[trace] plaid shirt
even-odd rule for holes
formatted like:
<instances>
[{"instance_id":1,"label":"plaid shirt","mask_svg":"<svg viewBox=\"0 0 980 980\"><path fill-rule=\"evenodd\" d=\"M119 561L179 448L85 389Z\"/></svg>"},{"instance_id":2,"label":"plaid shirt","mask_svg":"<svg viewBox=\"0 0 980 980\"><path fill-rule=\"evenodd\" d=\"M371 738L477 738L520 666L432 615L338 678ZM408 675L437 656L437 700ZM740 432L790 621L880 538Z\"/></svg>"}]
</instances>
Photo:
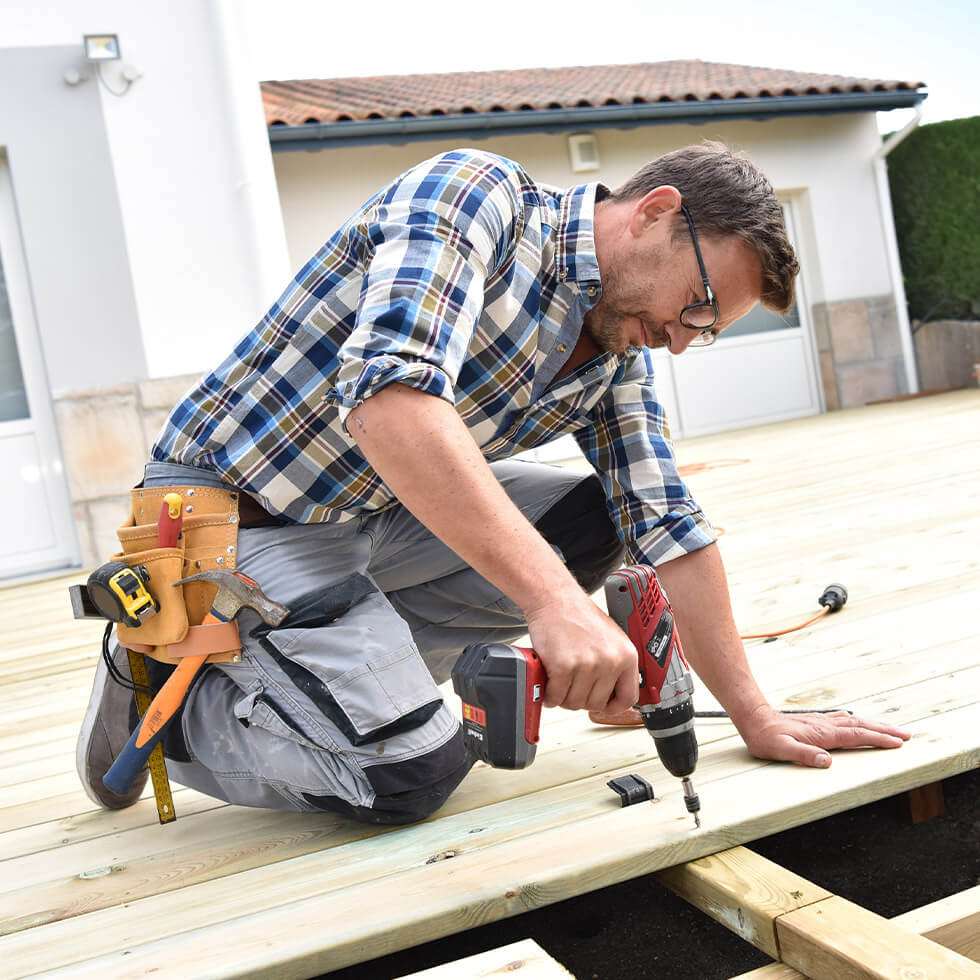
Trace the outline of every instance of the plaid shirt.
<instances>
[{"instance_id":1,"label":"plaid shirt","mask_svg":"<svg viewBox=\"0 0 980 980\"><path fill-rule=\"evenodd\" d=\"M584 315L602 294L592 229L597 184L578 186L564 193L535 183L518 164L481 150L459 150L435 157L406 172L369 201L335 233L299 273L256 328L174 408L153 449L152 459L204 467L257 498L269 512L298 523L346 521L388 507L394 499L342 425L351 408L389 384L398 382L452 402L488 461L502 459L572 432L603 482L610 510L633 560L656 564L711 543L714 533L678 475L655 392L649 350L600 354L554 381L578 339Z\"/></svg>"}]
</instances>

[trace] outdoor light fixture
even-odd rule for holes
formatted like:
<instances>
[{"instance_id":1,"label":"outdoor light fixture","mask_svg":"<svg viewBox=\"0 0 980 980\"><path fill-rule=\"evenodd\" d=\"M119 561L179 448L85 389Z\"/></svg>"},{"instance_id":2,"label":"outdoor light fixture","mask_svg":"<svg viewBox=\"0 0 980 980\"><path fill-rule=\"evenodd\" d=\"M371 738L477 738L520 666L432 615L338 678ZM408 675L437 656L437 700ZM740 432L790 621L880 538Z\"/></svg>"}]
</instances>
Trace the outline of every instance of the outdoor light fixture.
<instances>
[{"instance_id":1,"label":"outdoor light fixture","mask_svg":"<svg viewBox=\"0 0 980 980\"><path fill-rule=\"evenodd\" d=\"M84 34L83 41L85 56L88 62L95 65L95 72L101 85L112 95L121 96L126 93L133 82L142 77L142 73L132 65L123 65L117 76L125 83L120 91L111 87L103 76L102 67L104 62L120 61L121 51L117 34ZM86 80L86 76L74 69L70 69L63 74L67 84L76 85Z\"/></svg>"},{"instance_id":2,"label":"outdoor light fixture","mask_svg":"<svg viewBox=\"0 0 980 980\"><path fill-rule=\"evenodd\" d=\"M91 62L98 62L119 60L121 56L118 38L116 34L83 35L83 41L87 60Z\"/></svg>"}]
</instances>

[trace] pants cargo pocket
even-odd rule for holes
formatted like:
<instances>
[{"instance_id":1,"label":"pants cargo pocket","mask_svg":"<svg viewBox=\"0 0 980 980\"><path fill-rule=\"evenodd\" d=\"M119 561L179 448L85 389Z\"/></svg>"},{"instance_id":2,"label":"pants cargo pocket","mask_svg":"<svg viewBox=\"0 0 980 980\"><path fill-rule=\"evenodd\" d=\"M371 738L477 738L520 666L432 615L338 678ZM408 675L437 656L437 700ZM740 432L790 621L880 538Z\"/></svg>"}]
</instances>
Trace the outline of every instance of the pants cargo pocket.
<instances>
[{"instance_id":1,"label":"pants cargo pocket","mask_svg":"<svg viewBox=\"0 0 980 980\"><path fill-rule=\"evenodd\" d=\"M254 632L264 649L317 711L329 719L354 747L375 742L412 730L432 718L443 701L404 623L369 579L359 574L337 584L293 601L289 618L276 630L261 627Z\"/></svg>"},{"instance_id":2,"label":"pants cargo pocket","mask_svg":"<svg viewBox=\"0 0 980 980\"><path fill-rule=\"evenodd\" d=\"M249 728L255 725L278 737L287 739L307 748L322 748L301 733L299 723L281 706L273 693L260 689L248 694L234 704L234 716L244 727Z\"/></svg>"}]
</instances>

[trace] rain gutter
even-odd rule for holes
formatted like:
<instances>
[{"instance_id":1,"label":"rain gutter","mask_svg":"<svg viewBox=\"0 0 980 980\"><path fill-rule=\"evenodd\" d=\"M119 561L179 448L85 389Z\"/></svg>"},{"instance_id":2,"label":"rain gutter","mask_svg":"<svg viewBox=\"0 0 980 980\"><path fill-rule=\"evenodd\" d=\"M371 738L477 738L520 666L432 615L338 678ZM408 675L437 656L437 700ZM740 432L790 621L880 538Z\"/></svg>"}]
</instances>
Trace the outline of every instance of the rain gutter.
<instances>
[{"instance_id":1,"label":"rain gutter","mask_svg":"<svg viewBox=\"0 0 980 980\"><path fill-rule=\"evenodd\" d=\"M528 131L545 132L607 128L630 129L648 125L675 124L738 119L764 121L775 117L882 111L915 107L926 97L924 92L908 90L738 98L535 110L479 112L289 125L273 124L268 127L272 152L311 151L342 146L403 143L437 139L445 136L482 138Z\"/></svg>"}]
</instances>

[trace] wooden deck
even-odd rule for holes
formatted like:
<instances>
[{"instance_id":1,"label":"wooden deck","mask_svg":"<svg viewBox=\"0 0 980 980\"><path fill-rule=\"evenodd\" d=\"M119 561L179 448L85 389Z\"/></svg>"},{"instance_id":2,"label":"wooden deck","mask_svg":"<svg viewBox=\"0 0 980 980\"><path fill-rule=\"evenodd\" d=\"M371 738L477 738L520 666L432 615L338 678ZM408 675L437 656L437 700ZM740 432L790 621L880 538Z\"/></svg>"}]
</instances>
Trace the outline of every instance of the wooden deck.
<instances>
[{"instance_id":1,"label":"wooden deck","mask_svg":"<svg viewBox=\"0 0 980 980\"><path fill-rule=\"evenodd\" d=\"M702 801L702 829L695 832L675 781L660 766L645 731L594 728L583 713L547 712L537 762L514 774L478 766L435 819L393 830L363 827L339 818L234 808L176 786L177 823L159 827L151 798L116 814L94 810L76 782L74 744L97 655L101 627L71 620L66 588L82 573L0 589L0 933L0 975L199 976L307 977L715 852L980 765L980 438L980 391L962 391L687 441L676 447L697 497L719 527L740 628L752 633L798 622L817 610L816 599L828 583L843 582L851 596L845 610L775 642L749 641L751 664L774 703L798 707L840 705L911 728L915 737L900 750L838 753L830 770L814 771L753 760L726 720L700 721L701 762L694 780ZM622 809L605 781L635 771L654 783L658 801ZM716 707L702 687L696 692L698 709Z\"/></svg>"}]
</instances>

